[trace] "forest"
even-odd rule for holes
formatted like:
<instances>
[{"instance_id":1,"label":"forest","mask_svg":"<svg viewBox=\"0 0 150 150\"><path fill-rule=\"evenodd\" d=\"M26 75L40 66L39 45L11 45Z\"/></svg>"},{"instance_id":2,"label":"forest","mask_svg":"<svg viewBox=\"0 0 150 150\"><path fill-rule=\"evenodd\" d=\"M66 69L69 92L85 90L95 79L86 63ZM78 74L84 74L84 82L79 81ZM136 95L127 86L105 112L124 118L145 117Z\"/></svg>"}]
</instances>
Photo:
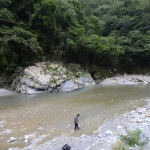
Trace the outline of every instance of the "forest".
<instances>
[{"instance_id":1,"label":"forest","mask_svg":"<svg viewBox=\"0 0 150 150\"><path fill-rule=\"evenodd\" d=\"M150 68L150 4L149 0L23 0L0 0L0 72L8 74L12 73L16 67L20 66L24 67L30 65L38 61L56 60L60 60L66 62L74 62L89 67L91 72L96 71L96 68L107 68L114 71L118 70L121 71L125 71L129 73L140 68Z\"/></svg>"}]
</instances>

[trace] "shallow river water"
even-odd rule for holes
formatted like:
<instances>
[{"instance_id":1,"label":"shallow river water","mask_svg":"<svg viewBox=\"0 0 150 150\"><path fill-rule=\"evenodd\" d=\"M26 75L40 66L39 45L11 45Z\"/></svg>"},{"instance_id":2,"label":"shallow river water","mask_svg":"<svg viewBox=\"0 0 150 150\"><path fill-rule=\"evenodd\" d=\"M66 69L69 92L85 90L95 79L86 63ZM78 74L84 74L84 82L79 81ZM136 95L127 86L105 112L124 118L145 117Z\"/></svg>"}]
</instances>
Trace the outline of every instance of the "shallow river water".
<instances>
[{"instance_id":1,"label":"shallow river water","mask_svg":"<svg viewBox=\"0 0 150 150\"><path fill-rule=\"evenodd\" d=\"M73 92L53 93L49 93L33 95L15 94L3 96L5 95L0 95L0 150L4 150L15 147L22 148L29 146L35 142L37 146L62 135L66 134L72 137L79 137L82 135L92 135L94 131L98 129L102 124L111 118L116 114L121 114L132 109L133 106L142 106L145 104L144 99L150 96L150 85L139 84L137 85L111 86L104 86L98 85L91 87L78 90ZM74 127L73 120L75 114L80 113L79 121L80 131L73 131ZM8 143L7 141L10 137L14 137L18 140L12 143ZM23 138L24 135L29 135L29 139L26 143ZM60 147L61 145L64 143L60 143Z\"/></svg>"}]
</instances>

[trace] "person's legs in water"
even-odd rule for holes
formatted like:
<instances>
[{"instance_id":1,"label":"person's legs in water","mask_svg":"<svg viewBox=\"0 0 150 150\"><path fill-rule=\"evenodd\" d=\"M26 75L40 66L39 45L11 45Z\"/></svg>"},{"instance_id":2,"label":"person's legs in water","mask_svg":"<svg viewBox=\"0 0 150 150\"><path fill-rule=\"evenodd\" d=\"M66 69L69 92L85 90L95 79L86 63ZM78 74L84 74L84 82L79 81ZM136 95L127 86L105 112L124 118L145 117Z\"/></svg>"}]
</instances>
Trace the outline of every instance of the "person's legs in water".
<instances>
[{"instance_id":1,"label":"person's legs in water","mask_svg":"<svg viewBox=\"0 0 150 150\"><path fill-rule=\"evenodd\" d=\"M75 129L74 127L75 131L77 129L81 129L78 127L78 123L75 123Z\"/></svg>"},{"instance_id":2,"label":"person's legs in water","mask_svg":"<svg viewBox=\"0 0 150 150\"><path fill-rule=\"evenodd\" d=\"M78 124L76 122L75 125L75 129L74 127L75 131L78 127Z\"/></svg>"}]
</instances>

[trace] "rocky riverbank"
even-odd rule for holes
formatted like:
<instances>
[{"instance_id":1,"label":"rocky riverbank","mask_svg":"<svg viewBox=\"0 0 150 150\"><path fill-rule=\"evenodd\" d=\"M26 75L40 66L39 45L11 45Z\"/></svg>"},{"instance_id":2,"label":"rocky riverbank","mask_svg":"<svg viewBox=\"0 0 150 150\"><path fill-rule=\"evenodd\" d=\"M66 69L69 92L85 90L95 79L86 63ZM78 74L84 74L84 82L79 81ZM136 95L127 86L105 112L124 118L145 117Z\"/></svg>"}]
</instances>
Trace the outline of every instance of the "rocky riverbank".
<instances>
[{"instance_id":1,"label":"rocky riverbank","mask_svg":"<svg viewBox=\"0 0 150 150\"><path fill-rule=\"evenodd\" d=\"M150 83L150 76L148 75L127 75L129 74L120 75L102 80L97 77L98 78L93 79L89 72L88 72L82 69L80 65L76 64L69 64L67 65L62 62L51 62L47 61L49 62L40 62L36 63L32 66L27 67L23 69L24 68L18 67L14 72L14 73L9 79L4 77L0 77L1 81L0 82L0 87L8 89L10 89L19 93L28 94L32 94L49 92L60 91L71 91L82 88L95 85L95 84L108 85L122 85L133 84L137 84L141 83L146 84Z\"/></svg>"},{"instance_id":2,"label":"rocky riverbank","mask_svg":"<svg viewBox=\"0 0 150 150\"><path fill-rule=\"evenodd\" d=\"M79 65L75 64L70 64L67 66L65 65L61 62L38 62L40 63L36 63L34 66L30 66L24 69L22 73L14 79L12 84L11 89L16 91L20 93L29 94L40 93L58 91L72 91L81 88L90 86L95 85L95 82L89 73L84 71Z\"/></svg>"},{"instance_id":3,"label":"rocky riverbank","mask_svg":"<svg viewBox=\"0 0 150 150\"><path fill-rule=\"evenodd\" d=\"M126 130L126 129L131 131L136 129L140 129L142 132L140 136L140 140L142 140L146 138L147 136L150 140L150 103L150 99L148 99L146 100L147 104L143 107L139 108L135 106L135 108L134 106L130 112L123 113L125 114L118 116L117 116L113 119L108 122L107 122L100 127L97 131L98 137L99 138L101 143L101 147L103 147L103 150L111 150L113 144L117 143L119 140L119 134L127 135ZM141 150L139 146L134 146L136 147L129 147L130 150ZM147 150L150 149L150 142L142 149L143 150Z\"/></svg>"},{"instance_id":4,"label":"rocky riverbank","mask_svg":"<svg viewBox=\"0 0 150 150\"><path fill-rule=\"evenodd\" d=\"M17 73L17 77L14 78L11 87L11 90L14 91L25 94L32 94L49 92L58 91L71 91L82 88L95 85L96 83L104 86L111 85L113 86L118 85L146 84L150 83L150 76L148 75L138 75L134 74L130 75L126 74L122 75L118 75L113 77L104 79L99 82L95 81L94 80L88 72L86 72L77 65L76 64L72 64L67 68L63 67L63 64L55 63L46 64L44 63L38 63L34 65L36 66L29 66L19 73ZM47 67L52 69L46 69Z\"/></svg>"},{"instance_id":5,"label":"rocky riverbank","mask_svg":"<svg viewBox=\"0 0 150 150\"><path fill-rule=\"evenodd\" d=\"M150 76L148 75L140 75L132 74L134 75L123 74L125 75L120 75L113 77L104 79L100 84L105 85L124 85L137 84L141 83L146 84L150 83Z\"/></svg>"}]
</instances>

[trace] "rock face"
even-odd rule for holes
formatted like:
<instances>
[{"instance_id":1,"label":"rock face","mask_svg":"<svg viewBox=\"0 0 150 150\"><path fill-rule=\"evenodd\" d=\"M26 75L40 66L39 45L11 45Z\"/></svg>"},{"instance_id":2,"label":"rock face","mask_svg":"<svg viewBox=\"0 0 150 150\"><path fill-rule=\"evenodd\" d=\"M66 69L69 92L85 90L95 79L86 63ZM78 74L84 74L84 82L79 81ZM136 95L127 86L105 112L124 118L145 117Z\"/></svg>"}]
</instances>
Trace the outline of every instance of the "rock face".
<instances>
[{"instance_id":1,"label":"rock face","mask_svg":"<svg viewBox=\"0 0 150 150\"><path fill-rule=\"evenodd\" d=\"M62 63L48 62L47 63L43 62L38 62L40 63L36 63L35 66L30 66L24 69L23 74L22 76L18 76L18 77L14 79L11 88L12 90L16 90L18 92L28 94L40 93L56 91L72 91L81 88L89 86L95 85L95 83L90 74L87 73L83 71L81 71L80 66L75 64L70 64L69 66L65 67Z\"/></svg>"}]
</instances>

